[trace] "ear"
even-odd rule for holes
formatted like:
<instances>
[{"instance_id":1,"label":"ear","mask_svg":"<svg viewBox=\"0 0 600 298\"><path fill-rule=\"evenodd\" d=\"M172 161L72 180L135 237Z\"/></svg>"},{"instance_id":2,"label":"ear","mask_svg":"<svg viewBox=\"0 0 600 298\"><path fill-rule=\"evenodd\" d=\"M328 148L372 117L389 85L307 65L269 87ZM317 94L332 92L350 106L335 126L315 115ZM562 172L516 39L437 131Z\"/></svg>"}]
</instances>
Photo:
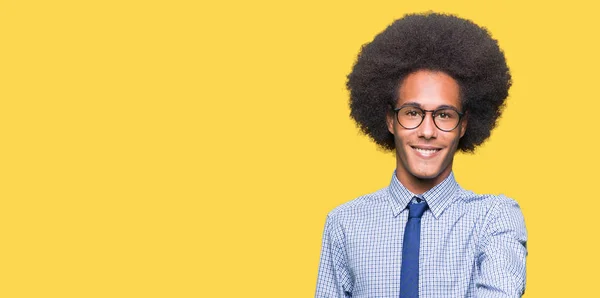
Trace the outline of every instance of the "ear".
<instances>
[{"instance_id":1,"label":"ear","mask_svg":"<svg viewBox=\"0 0 600 298\"><path fill-rule=\"evenodd\" d=\"M468 113L465 113L465 114L461 120L460 126L461 126L460 138L462 138L464 135L466 131L468 120Z\"/></svg>"},{"instance_id":2,"label":"ear","mask_svg":"<svg viewBox=\"0 0 600 298\"><path fill-rule=\"evenodd\" d=\"M389 132L393 134L394 134L394 129L395 113L392 111L391 111L387 113L386 118L387 127Z\"/></svg>"}]
</instances>

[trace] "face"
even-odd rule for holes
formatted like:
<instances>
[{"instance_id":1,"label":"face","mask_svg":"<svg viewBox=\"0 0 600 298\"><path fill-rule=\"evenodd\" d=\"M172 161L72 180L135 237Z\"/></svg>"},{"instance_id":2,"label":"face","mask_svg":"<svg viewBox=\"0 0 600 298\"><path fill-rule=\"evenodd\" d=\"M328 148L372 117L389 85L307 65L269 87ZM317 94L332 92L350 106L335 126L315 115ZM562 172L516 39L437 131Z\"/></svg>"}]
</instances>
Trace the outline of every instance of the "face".
<instances>
[{"instance_id":1,"label":"face","mask_svg":"<svg viewBox=\"0 0 600 298\"><path fill-rule=\"evenodd\" d=\"M427 112L424 121L416 129L406 129L401 126L396 119L396 115L392 111L387 118L388 130L394 135L396 148L397 168L396 174L401 182L410 190L415 193L421 193L438 184L449 175L452 169L452 161L458 145L459 140L464 134L468 122L464 116L457 128L448 132L440 130L434 124L432 113ZM448 106L453 107L463 113L460 100L459 85L453 78L443 72L424 70L420 70L406 76L399 89L397 102L395 108L409 105L419 107L424 110L434 110L441 107Z\"/></svg>"}]
</instances>

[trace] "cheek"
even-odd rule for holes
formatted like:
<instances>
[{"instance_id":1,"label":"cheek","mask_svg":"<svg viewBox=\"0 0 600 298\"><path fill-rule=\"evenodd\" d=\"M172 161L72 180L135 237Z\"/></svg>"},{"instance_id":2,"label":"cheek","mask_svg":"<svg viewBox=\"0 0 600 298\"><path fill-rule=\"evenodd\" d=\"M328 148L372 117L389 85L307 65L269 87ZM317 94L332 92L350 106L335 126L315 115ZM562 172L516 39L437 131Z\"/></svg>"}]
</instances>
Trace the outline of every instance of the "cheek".
<instances>
[{"instance_id":1,"label":"cheek","mask_svg":"<svg viewBox=\"0 0 600 298\"><path fill-rule=\"evenodd\" d=\"M464 133L462 132L454 134L452 136L448 136L448 144L455 150L456 147L457 149L458 144L460 140L460 139Z\"/></svg>"},{"instance_id":2,"label":"cheek","mask_svg":"<svg viewBox=\"0 0 600 298\"><path fill-rule=\"evenodd\" d=\"M411 133L412 135L413 131L408 131L398 125L397 124L394 128L395 131L394 136L397 144L401 144L405 143L408 139L412 138Z\"/></svg>"}]
</instances>

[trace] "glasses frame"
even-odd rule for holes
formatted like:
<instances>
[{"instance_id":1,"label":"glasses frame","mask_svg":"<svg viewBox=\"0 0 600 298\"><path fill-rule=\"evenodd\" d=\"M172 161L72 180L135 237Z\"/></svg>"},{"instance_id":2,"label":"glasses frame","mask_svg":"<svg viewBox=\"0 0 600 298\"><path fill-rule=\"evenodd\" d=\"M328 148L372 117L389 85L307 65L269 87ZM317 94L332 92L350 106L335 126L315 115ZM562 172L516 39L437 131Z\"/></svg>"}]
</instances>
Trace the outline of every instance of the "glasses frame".
<instances>
[{"instance_id":1,"label":"glasses frame","mask_svg":"<svg viewBox=\"0 0 600 298\"><path fill-rule=\"evenodd\" d=\"M429 112L431 113L433 122L437 129L445 132L449 132L457 128L460 124L464 115L465 114L458 111L458 110L452 107L441 107L434 110L426 110L416 106L407 105L392 109L394 110L396 120L404 129L412 130L418 128L423 122L425 118L427 113ZM398 116L400 110L408 107L418 109L424 112L422 114L421 120L417 126L410 128L406 127L400 123ZM436 122L434 116L435 113L442 110L447 110L449 109L455 111L459 116L456 126L449 130L441 129Z\"/></svg>"}]
</instances>

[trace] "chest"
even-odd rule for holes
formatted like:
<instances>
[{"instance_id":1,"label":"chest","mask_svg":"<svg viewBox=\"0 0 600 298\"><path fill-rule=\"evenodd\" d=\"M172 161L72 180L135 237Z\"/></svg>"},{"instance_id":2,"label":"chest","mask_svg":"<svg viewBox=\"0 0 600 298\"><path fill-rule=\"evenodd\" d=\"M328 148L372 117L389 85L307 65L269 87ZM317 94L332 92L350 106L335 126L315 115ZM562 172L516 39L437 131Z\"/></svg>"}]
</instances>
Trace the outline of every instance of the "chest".
<instances>
[{"instance_id":1,"label":"chest","mask_svg":"<svg viewBox=\"0 0 600 298\"><path fill-rule=\"evenodd\" d=\"M419 261L420 291L424 294L439 291L464 296L470 291L476 272L476 262L478 246L479 217L465 210L447 210L448 212L436 219L429 211L421 218L421 232ZM355 221L361 225L347 227L346 236L349 269L354 279L354 294L364 293L368 296L378 292L382 296L394 296L399 290L400 270L402 259L402 246L407 216L405 212L395 217L385 216L365 218Z\"/></svg>"}]
</instances>

